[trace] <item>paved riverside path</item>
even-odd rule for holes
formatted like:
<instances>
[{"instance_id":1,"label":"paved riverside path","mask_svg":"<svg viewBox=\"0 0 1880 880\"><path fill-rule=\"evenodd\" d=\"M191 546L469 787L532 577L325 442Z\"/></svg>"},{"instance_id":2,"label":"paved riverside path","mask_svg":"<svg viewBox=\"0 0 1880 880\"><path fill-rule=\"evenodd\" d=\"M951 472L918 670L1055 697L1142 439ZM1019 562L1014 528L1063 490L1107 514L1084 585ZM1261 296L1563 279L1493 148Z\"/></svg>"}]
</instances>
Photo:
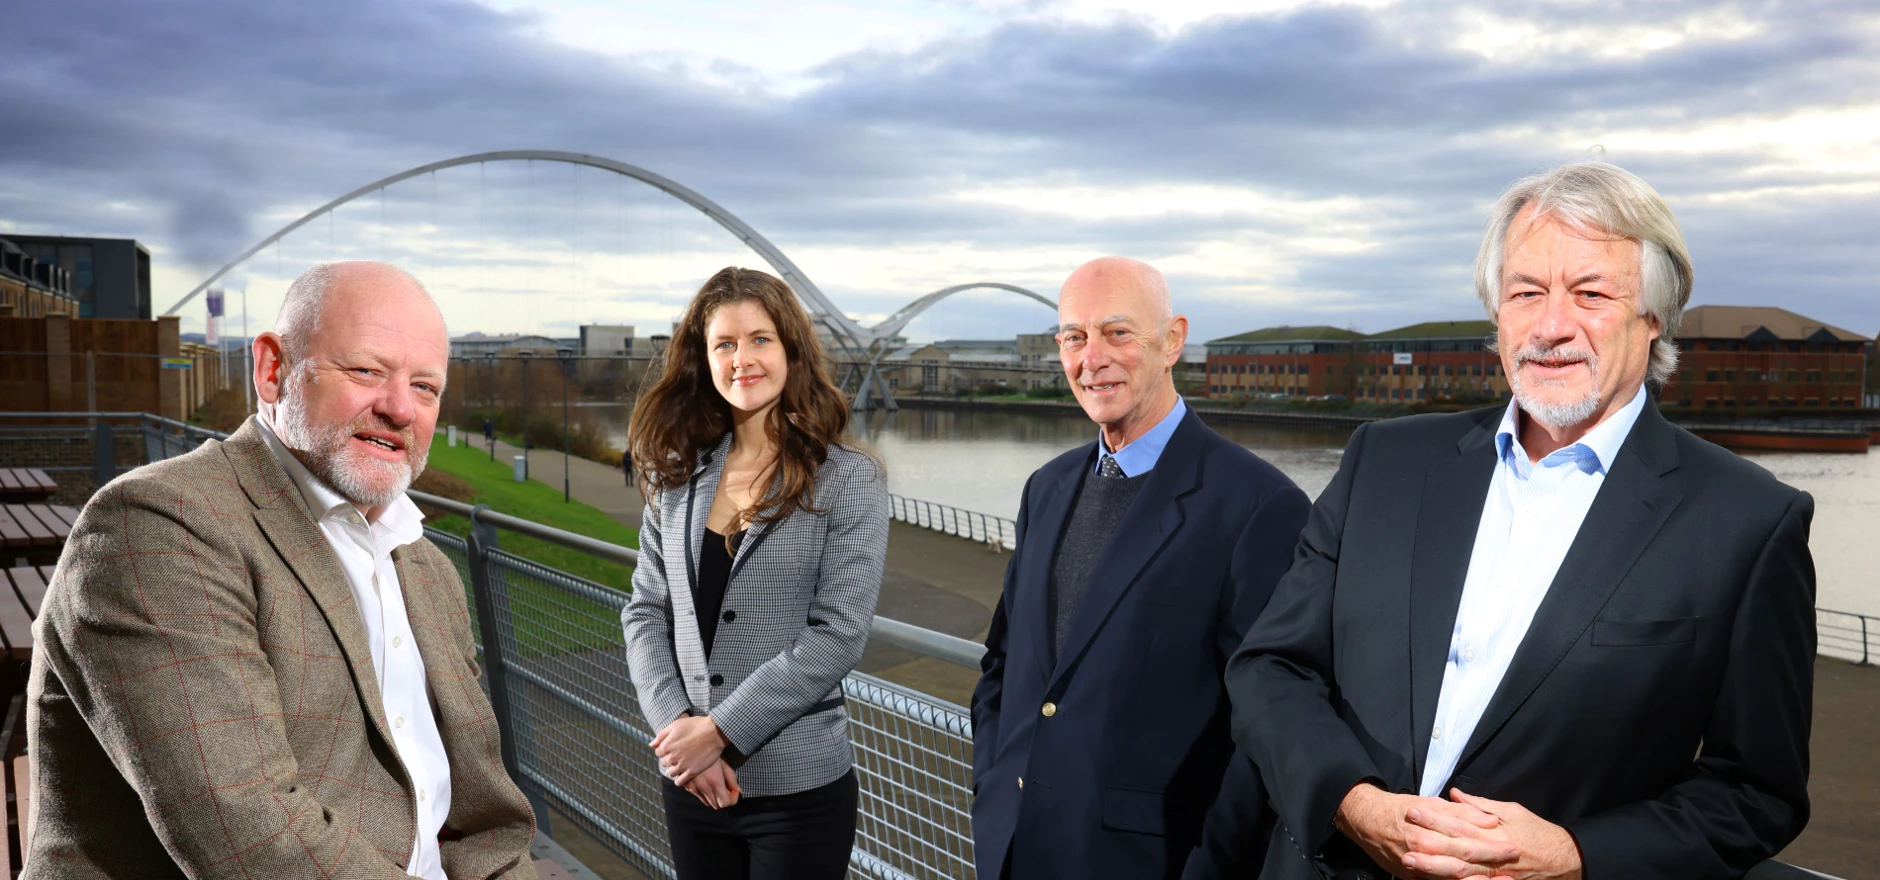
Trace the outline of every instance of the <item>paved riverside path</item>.
<instances>
[{"instance_id":1,"label":"paved riverside path","mask_svg":"<svg viewBox=\"0 0 1880 880\"><path fill-rule=\"evenodd\" d=\"M883 588L877 614L983 643L1011 553L991 551L981 544L900 522L892 522ZM886 645L870 645L860 665L861 670L961 705L967 705L978 672ZM645 504L637 490L628 487L621 469L571 455L568 460L569 493L572 499L599 509L630 528L639 529ZM560 490L563 480L563 455L557 450L536 449L529 452L530 478ZM495 457L506 464L523 451L498 440ZM469 437L472 448L488 449L482 437Z\"/></svg>"}]
</instances>

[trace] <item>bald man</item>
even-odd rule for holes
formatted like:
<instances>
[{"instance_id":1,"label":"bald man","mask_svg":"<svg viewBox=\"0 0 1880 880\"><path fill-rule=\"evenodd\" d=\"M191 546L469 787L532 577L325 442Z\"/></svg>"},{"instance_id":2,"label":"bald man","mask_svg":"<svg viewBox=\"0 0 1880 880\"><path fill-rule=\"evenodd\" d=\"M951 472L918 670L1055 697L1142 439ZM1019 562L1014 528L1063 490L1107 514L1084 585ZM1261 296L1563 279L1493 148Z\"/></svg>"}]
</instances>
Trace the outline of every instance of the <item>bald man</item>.
<instances>
[{"instance_id":1,"label":"bald man","mask_svg":"<svg viewBox=\"0 0 1880 880\"><path fill-rule=\"evenodd\" d=\"M424 466L445 382L449 344L442 315L421 286L405 272L378 262L316 265L291 286L275 328L253 341L259 411L227 440L128 473L99 490L76 523L45 597L27 694L34 810L24 878L533 878L531 807L501 765L498 726L481 690L462 584L450 560L423 537L421 515L405 491Z\"/></svg>"},{"instance_id":2,"label":"bald man","mask_svg":"<svg viewBox=\"0 0 1880 880\"><path fill-rule=\"evenodd\" d=\"M1040 468L1025 485L1016 544L989 632L982 678L974 692L974 825L978 876L985 878L1215 878L1252 876L1263 860L1272 825L1259 773L1232 744L1222 670L1286 569L1310 507L1307 497L1277 469L1210 430L1181 402L1172 378L1187 336L1187 318L1173 314L1163 275L1142 262L1107 256L1079 267L1061 287L1058 340L1062 364L1078 402L1098 428L1098 438Z\"/></svg>"}]
</instances>

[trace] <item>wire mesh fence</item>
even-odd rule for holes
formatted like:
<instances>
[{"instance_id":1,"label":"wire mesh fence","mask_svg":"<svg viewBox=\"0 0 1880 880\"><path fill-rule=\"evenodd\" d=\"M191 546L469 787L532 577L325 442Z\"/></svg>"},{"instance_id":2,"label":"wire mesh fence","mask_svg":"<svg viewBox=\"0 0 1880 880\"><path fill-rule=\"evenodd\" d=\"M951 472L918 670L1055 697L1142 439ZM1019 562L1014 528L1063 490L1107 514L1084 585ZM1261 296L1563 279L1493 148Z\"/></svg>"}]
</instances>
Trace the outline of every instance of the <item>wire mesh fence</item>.
<instances>
[{"instance_id":1,"label":"wire mesh fence","mask_svg":"<svg viewBox=\"0 0 1880 880\"><path fill-rule=\"evenodd\" d=\"M420 503L469 515L473 530L469 539L427 527L425 535L453 561L466 589L474 635L486 669L482 681L504 732L504 763L537 805L544 831L552 835L544 804L647 876L675 877L665 831L660 775L629 673L619 616L629 594L500 550L496 525L629 565L636 552L417 492ZM965 708L860 672L843 681L860 791L860 813L849 875L856 880L933 880L975 877L970 819L972 726ZM13 449L5 443L47 440L108 450L95 460L121 471L120 455L154 461L180 454L219 434L144 413L33 413L52 422L0 433L0 457ZM1817 623L1821 652L1868 664L1880 657L1880 618L1818 608ZM895 496L894 518L980 540L1015 538L1012 521ZM975 645L878 617L873 636L971 667ZM1758 866L1750 877L1763 880L1824 876L1771 861Z\"/></svg>"},{"instance_id":2,"label":"wire mesh fence","mask_svg":"<svg viewBox=\"0 0 1880 880\"><path fill-rule=\"evenodd\" d=\"M478 616L474 631L486 661L485 681L513 752L513 771L526 789L625 861L650 876L673 877L656 757L647 745L653 735L641 717L626 658L620 621L629 594L527 560L492 546L495 530L486 528L472 541L427 528L427 536L456 563ZM970 819L971 725L966 709L858 672L843 682L860 791L860 816L849 876L882 880L935 880L973 877ZM484 634L493 631L499 637L492 647ZM475 595L478 583L489 595Z\"/></svg>"}]
</instances>

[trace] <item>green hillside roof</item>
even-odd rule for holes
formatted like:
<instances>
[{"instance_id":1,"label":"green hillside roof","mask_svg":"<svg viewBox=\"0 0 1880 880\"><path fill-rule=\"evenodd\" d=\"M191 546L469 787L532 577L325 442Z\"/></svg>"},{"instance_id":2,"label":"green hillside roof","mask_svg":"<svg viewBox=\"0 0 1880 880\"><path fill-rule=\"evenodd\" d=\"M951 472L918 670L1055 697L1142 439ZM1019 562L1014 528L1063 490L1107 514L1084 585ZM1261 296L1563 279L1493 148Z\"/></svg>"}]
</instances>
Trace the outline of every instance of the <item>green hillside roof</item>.
<instances>
[{"instance_id":1,"label":"green hillside roof","mask_svg":"<svg viewBox=\"0 0 1880 880\"><path fill-rule=\"evenodd\" d=\"M1305 326L1282 326L1254 330L1233 336L1212 340L1207 344L1241 342L1353 340L1364 335L1350 330L1325 325Z\"/></svg>"},{"instance_id":2,"label":"green hillside roof","mask_svg":"<svg viewBox=\"0 0 1880 880\"><path fill-rule=\"evenodd\" d=\"M1365 338L1371 340L1414 339L1441 339L1464 338L1479 339L1495 332L1494 324L1487 320L1467 320L1463 321L1440 321L1419 323L1371 335Z\"/></svg>"}]
</instances>

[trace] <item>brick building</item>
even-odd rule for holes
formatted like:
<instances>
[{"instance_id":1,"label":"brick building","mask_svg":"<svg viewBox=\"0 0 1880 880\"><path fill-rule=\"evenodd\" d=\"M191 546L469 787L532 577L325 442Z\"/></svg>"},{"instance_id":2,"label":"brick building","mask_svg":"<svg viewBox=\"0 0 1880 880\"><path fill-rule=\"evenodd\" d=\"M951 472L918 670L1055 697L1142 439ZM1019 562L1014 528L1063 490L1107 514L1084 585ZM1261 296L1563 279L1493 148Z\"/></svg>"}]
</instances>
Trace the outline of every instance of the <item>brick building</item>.
<instances>
[{"instance_id":1,"label":"brick building","mask_svg":"<svg viewBox=\"0 0 1880 880\"><path fill-rule=\"evenodd\" d=\"M1700 306L1685 312L1679 334L1680 367L1660 397L1665 405L1736 412L1804 408L1850 408L1860 406L1867 389L1866 337L1776 307Z\"/></svg>"},{"instance_id":2,"label":"brick building","mask_svg":"<svg viewBox=\"0 0 1880 880\"><path fill-rule=\"evenodd\" d=\"M1470 402L1507 399L1509 393L1498 355L1488 349L1495 330L1488 320L1425 322L1367 336L1357 343L1358 352L1356 400L1405 403L1434 400Z\"/></svg>"},{"instance_id":3,"label":"brick building","mask_svg":"<svg viewBox=\"0 0 1880 880\"><path fill-rule=\"evenodd\" d=\"M152 319L150 268L150 253L136 240L7 233L4 237L11 245L40 263L56 267L66 277L70 295L77 303L79 318Z\"/></svg>"},{"instance_id":4,"label":"brick building","mask_svg":"<svg viewBox=\"0 0 1880 880\"><path fill-rule=\"evenodd\" d=\"M1350 396L1355 383L1356 355L1353 344L1364 337L1355 331L1327 326L1280 326L1261 329L1206 342L1206 397L1229 400L1257 395L1304 397L1333 394Z\"/></svg>"},{"instance_id":5,"label":"brick building","mask_svg":"<svg viewBox=\"0 0 1880 880\"><path fill-rule=\"evenodd\" d=\"M71 279L68 273L55 263L40 260L4 238L0 238L0 316L36 318L52 315L76 316L81 312L80 304L71 292Z\"/></svg>"}]
</instances>

